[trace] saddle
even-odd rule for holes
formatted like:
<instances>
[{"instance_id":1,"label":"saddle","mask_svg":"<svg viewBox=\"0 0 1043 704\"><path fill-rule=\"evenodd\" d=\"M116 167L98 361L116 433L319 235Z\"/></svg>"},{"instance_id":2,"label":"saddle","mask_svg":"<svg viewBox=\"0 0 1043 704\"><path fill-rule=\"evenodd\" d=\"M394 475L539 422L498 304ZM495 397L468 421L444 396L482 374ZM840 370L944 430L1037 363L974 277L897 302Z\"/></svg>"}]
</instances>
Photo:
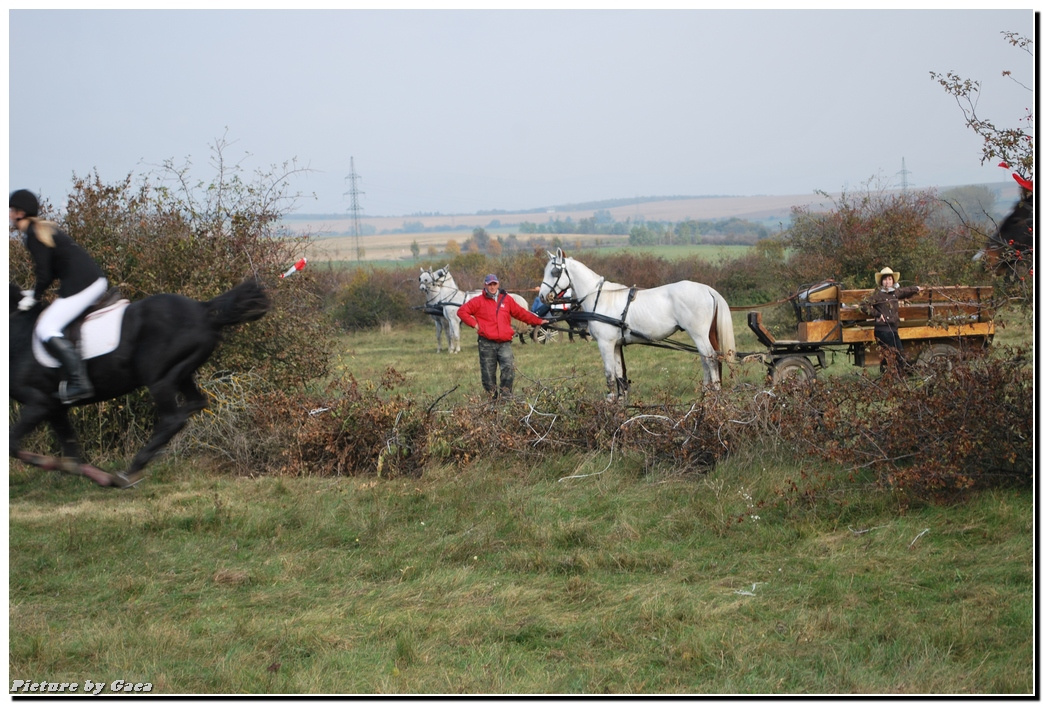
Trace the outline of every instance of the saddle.
<instances>
[{"instance_id":1,"label":"saddle","mask_svg":"<svg viewBox=\"0 0 1043 704\"><path fill-rule=\"evenodd\" d=\"M81 339L83 325L90 315L116 304L123 300L123 296L117 287L111 287L106 292L98 301L90 306L64 329L63 334L72 344L78 346Z\"/></svg>"},{"instance_id":2,"label":"saddle","mask_svg":"<svg viewBox=\"0 0 1043 704\"><path fill-rule=\"evenodd\" d=\"M63 330L63 334L79 351L84 360L100 356L115 350L119 344L123 315L131 302L123 297L117 288L112 288L95 303L89 307ZM32 337L32 350L37 361L45 367L56 368L61 365L44 347L35 333Z\"/></svg>"}]
</instances>

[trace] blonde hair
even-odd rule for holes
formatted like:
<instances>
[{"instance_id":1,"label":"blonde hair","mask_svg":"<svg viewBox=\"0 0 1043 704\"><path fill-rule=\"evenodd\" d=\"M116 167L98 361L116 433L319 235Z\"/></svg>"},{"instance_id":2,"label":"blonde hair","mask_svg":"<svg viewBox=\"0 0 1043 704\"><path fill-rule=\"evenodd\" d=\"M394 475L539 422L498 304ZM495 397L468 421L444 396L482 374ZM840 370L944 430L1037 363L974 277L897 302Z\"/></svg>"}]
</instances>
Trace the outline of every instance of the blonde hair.
<instances>
[{"instance_id":1,"label":"blonde hair","mask_svg":"<svg viewBox=\"0 0 1043 704\"><path fill-rule=\"evenodd\" d=\"M40 219L36 217L30 217L29 220L36 226L34 228L37 239L46 246L50 248L55 248L54 235L58 228L56 224L50 221Z\"/></svg>"}]
</instances>

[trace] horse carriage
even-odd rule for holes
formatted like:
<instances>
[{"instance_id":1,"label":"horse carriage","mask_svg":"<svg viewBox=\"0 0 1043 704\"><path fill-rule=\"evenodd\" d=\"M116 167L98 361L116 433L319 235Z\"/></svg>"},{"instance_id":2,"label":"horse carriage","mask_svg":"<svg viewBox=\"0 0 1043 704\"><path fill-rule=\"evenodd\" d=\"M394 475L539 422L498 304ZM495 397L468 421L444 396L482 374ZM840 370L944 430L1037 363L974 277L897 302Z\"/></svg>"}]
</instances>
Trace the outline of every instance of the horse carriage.
<instances>
[{"instance_id":1,"label":"horse carriage","mask_svg":"<svg viewBox=\"0 0 1043 704\"><path fill-rule=\"evenodd\" d=\"M814 380L817 370L828 366L826 352L846 351L857 367L877 366L884 362L873 332L873 319L860 306L873 293L873 289L845 289L841 283L829 281L802 286L790 299L797 319L796 339L777 339L765 326L759 309L748 312L747 324L768 351L738 352L735 347L728 304L712 288L693 282L682 282L645 290L613 284L558 250L547 264L539 295L548 301L560 301L558 294L575 285L576 298L571 299L572 308L554 317L555 322L587 324L601 351L611 397L625 395L628 383L622 349L626 344L644 344L699 353L704 367L704 384L711 386L719 384L721 360L761 361L767 365L769 380L775 384L785 379ZM995 333L993 291L991 286L944 286L927 288L902 303L898 334L911 361L928 364L940 361L951 363L951 357L990 346ZM689 333L695 346L668 338L681 329Z\"/></svg>"},{"instance_id":2,"label":"horse carriage","mask_svg":"<svg viewBox=\"0 0 1043 704\"><path fill-rule=\"evenodd\" d=\"M843 349L858 367L881 365L882 361L879 347L875 342L872 319L859 306L873 293L873 289L844 289L840 283L827 281L802 286L791 300L797 321L796 339L776 339L763 323L761 311L753 310L748 313L747 324L759 341L767 347L767 352L739 353L740 358L758 357L768 365L770 378L776 383L785 379L814 380L817 370L828 366L826 352ZM909 360L925 364L954 357L971 350L980 350L992 343L994 332L992 286L944 286L927 288L901 303L901 320L897 331Z\"/></svg>"}]
</instances>

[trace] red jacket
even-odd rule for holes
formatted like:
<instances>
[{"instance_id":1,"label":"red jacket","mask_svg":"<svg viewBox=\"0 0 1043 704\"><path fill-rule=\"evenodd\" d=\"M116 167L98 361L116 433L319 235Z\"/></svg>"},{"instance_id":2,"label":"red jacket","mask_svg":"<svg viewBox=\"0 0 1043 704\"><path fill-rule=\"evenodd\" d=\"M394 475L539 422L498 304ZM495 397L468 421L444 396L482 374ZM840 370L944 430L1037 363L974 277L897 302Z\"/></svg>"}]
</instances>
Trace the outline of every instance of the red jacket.
<instances>
[{"instance_id":1,"label":"red jacket","mask_svg":"<svg viewBox=\"0 0 1043 704\"><path fill-rule=\"evenodd\" d=\"M531 325L542 325L547 322L519 305L504 291L498 292L496 301L489 297L484 291L465 303L458 310L459 319L468 326L476 328L480 337L496 342L511 342L515 332L511 326L511 316Z\"/></svg>"}]
</instances>

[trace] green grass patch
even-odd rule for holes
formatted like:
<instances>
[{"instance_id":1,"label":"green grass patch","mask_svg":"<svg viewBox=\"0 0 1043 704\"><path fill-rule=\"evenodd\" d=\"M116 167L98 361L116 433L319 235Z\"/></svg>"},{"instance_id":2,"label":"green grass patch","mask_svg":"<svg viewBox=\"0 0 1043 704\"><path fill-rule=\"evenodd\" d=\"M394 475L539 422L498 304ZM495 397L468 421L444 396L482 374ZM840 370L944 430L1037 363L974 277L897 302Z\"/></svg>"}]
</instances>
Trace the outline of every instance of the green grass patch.
<instances>
[{"instance_id":1,"label":"green grass patch","mask_svg":"<svg viewBox=\"0 0 1043 704\"><path fill-rule=\"evenodd\" d=\"M737 450L707 473L681 475L668 466L625 454L559 452L532 463L524 454L458 466L432 461L418 477L231 477L184 458L157 461L140 489L103 491L83 480L9 463L9 669L12 680L151 682L155 693L396 694L473 693L652 694L1030 694L1034 686L1034 504L1031 490L986 490L951 505L926 505L847 476L814 482L838 469L785 453L769 439ZM403 378L393 389L445 413L481 398L475 337L466 329L462 354L435 354L432 324L418 324L346 335L335 374L376 385L390 366ZM555 384L597 397L606 390L596 345L562 338L545 345L515 343L518 394L530 401ZM634 406L686 408L701 399L699 361L688 353L634 345L626 350ZM996 337L999 345L1031 338L1031 319L1012 317ZM725 384L763 385L763 369L752 365L726 373ZM740 350L757 344L736 313ZM858 373L839 356L829 373ZM795 496L795 486L818 488Z\"/></svg>"},{"instance_id":2,"label":"green grass patch","mask_svg":"<svg viewBox=\"0 0 1043 704\"><path fill-rule=\"evenodd\" d=\"M887 494L855 493L839 504L747 512L797 469L771 457L749 455L729 460L703 478L656 477L620 461L596 477L560 482L588 458L564 456L542 467L479 463L464 469L432 466L421 479L386 481L364 478L237 479L210 475L191 465L164 465L137 491L98 491L79 479L12 467L10 526L10 677L62 681L148 681L161 693L833 693L1026 693L1032 691L1032 498L1030 492L986 492L968 505L915 509L897 517Z\"/></svg>"}]
</instances>

